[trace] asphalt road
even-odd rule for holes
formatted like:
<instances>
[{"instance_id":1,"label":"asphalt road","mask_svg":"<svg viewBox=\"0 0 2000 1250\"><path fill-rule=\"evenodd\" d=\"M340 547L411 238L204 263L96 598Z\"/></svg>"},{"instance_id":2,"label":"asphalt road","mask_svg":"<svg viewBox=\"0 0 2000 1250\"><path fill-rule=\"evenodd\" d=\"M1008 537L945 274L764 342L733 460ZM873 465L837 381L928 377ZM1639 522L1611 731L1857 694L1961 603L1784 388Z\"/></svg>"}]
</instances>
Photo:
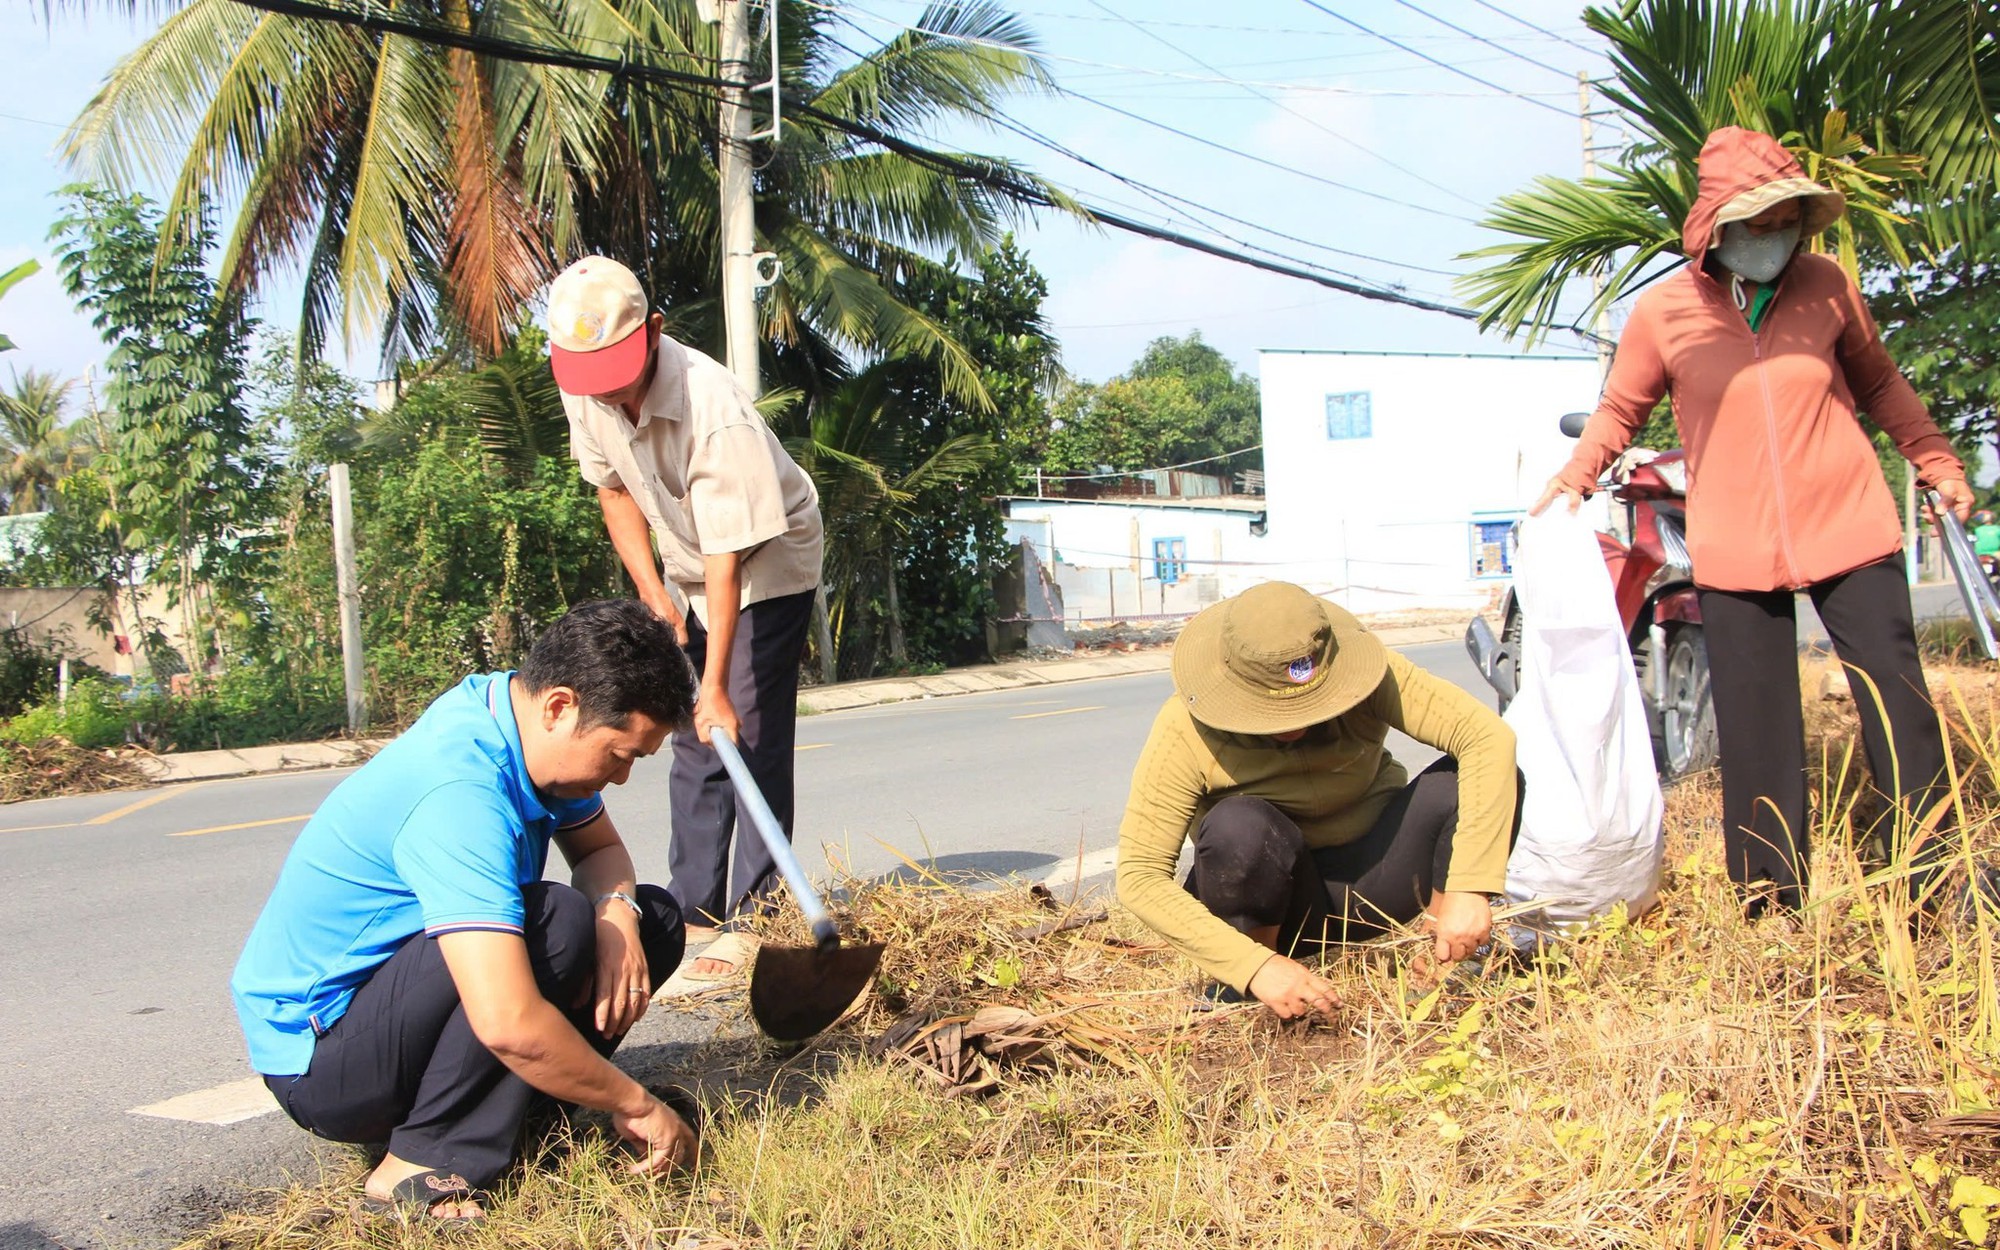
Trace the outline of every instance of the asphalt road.
<instances>
[{"instance_id":1,"label":"asphalt road","mask_svg":"<svg viewBox=\"0 0 2000 1250\"><path fill-rule=\"evenodd\" d=\"M0 808L0 1028L0 1247L154 1247L240 1192L317 1170L313 1140L274 1111L224 1124L249 1072L226 990L228 972L303 819L346 773L331 770L29 803ZM817 876L829 860L860 877L904 871L903 856L944 870L1105 885L1131 767L1170 682L1165 672L838 712L802 720L798 761L800 857ZM665 875L667 762L659 757L606 797L645 878ZM1406 650L1418 664L1484 692L1458 645L1445 642ZM671 1059L677 1045L665 1013L654 1013L626 1044ZM136 1114L135 1109L203 1091L202 1106L170 1108L195 1120ZM1403 739L1397 752L1414 771L1434 754ZM1921 589L1920 615L1948 610L1949 597Z\"/></svg>"}]
</instances>

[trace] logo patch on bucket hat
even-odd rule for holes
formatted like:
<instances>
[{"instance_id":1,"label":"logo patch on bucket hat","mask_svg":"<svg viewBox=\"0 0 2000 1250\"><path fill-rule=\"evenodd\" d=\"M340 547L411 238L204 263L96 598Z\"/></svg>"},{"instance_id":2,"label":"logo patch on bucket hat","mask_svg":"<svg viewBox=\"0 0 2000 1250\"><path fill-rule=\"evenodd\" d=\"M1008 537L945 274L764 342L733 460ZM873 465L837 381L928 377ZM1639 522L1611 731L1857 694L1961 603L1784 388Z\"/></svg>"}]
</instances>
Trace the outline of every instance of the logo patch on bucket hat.
<instances>
[{"instance_id":1,"label":"logo patch on bucket hat","mask_svg":"<svg viewBox=\"0 0 2000 1250\"><path fill-rule=\"evenodd\" d=\"M1296 684L1303 684L1311 680L1315 671L1315 662L1312 657L1308 656L1296 659L1290 663L1286 671L1288 679Z\"/></svg>"}]
</instances>

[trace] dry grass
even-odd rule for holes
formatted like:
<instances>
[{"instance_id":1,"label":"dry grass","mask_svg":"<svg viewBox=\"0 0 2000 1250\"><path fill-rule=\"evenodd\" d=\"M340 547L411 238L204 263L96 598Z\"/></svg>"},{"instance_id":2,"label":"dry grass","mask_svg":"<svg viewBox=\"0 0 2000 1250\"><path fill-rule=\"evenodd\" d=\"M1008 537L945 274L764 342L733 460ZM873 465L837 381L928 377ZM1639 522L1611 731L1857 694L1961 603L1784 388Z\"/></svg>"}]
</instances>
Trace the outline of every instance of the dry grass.
<instances>
[{"instance_id":1,"label":"dry grass","mask_svg":"<svg viewBox=\"0 0 2000 1250\"><path fill-rule=\"evenodd\" d=\"M119 752L81 748L65 739L51 737L32 744L7 743L0 747L0 804L149 784L150 778L138 767L134 751Z\"/></svg>"},{"instance_id":2,"label":"dry grass","mask_svg":"<svg viewBox=\"0 0 2000 1250\"><path fill-rule=\"evenodd\" d=\"M1287 1027L1256 1006L1193 1012L1194 973L1122 915L1029 937L1058 915L1020 889L973 892L938 882L864 888L851 901L853 925L891 942L878 995L808 1052L782 1059L730 1026L700 1060L710 1123L697 1173L656 1183L625 1177L599 1123L587 1122L501 1195L489 1226L452 1244L633 1250L704 1247L1499 1247L1947 1246L1986 1243L2000 1212L1993 1105L2000 1092L1999 924L1983 914L1912 942L1891 866L1873 864L1852 833L1855 788L1842 772L1852 709L1815 701L1811 731L1830 762L1816 807L1815 902L1800 918L1744 924L1720 867L1715 784L1697 778L1669 796L1669 874L1661 908L1644 918L1614 918L1551 959L1435 979L1412 940L1350 950L1326 965L1346 997L1336 1020ZM959 1019L989 1004L1023 1008L1047 1042L1031 1063L986 1056L997 1085L986 1097L956 1096L924 1065L872 1054L868 1044L898 1019ZM357 1224L346 1212L353 1170L267 1198L191 1240L201 1250L431 1244L438 1235ZM1960 860L1993 845L2000 724L1986 672L1942 675L1962 769Z\"/></svg>"}]
</instances>

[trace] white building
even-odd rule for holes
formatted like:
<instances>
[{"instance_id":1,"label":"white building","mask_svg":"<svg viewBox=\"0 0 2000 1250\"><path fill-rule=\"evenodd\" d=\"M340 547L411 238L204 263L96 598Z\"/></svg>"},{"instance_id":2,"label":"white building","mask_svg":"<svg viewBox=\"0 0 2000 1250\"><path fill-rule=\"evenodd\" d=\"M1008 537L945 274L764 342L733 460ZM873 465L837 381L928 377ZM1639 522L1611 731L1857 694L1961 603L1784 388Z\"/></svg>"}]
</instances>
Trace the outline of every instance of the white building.
<instances>
[{"instance_id":1,"label":"white building","mask_svg":"<svg viewBox=\"0 0 2000 1250\"><path fill-rule=\"evenodd\" d=\"M1264 567L1264 498L1243 496L1200 496L1176 498L1124 497L1100 499L1016 498L1005 500L1008 541L1032 543L1041 566L1060 588L1066 625L1186 615L1274 575Z\"/></svg>"},{"instance_id":2,"label":"white building","mask_svg":"<svg viewBox=\"0 0 2000 1250\"><path fill-rule=\"evenodd\" d=\"M1266 350L1259 355L1268 520L1260 552L1266 576L1298 582L1358 612L1483 606L1511 571L1510 529L1575 447L1557 428L1563 413L1594 409L1601 381L1595 358L1519 354L1445 355Z\"/></svg>"}]
</instances>

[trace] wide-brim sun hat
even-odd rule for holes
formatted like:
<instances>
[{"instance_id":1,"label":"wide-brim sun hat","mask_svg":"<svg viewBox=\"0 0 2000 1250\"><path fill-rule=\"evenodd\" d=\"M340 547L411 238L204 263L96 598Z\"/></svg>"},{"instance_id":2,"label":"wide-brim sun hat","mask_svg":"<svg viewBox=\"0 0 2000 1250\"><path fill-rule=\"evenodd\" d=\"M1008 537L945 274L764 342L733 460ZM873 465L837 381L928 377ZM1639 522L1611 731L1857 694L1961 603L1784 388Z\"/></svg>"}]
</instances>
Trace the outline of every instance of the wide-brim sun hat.
<instances>
[{"instance_id":1,"label":"wide-brim sun hat","mask_svg":"<svg viewBox=\"0 0 2000 1250\"><path fill-rule=\"evenodd\" d=\"M1846 212L1846 201L1843 193L1806 178L1781 178L1765 183L1733 198L1718 210L1711 234L1710 247L1719 246L1723 228L1730 223L1748 221L1787 199L1801 201L1801 239L1811 239L1833 225Z\"/></svg>"},{"instance_id":2,"label":"wide-brim sun hat","mask_svg":"<svg viewBox=\"0 0 2000 1250\"><path fill-rule=\"evenodd\" d=\"M1198 722L1223 732L1260 735L1291 733L1330 720L1356 707L1379 687L1387 668L1387 648L1351 614L1294 584L1271 581L1204 609L1184 626L1172 653L1171 668L1176 695Z\"/></svg>"}]
</instances>

